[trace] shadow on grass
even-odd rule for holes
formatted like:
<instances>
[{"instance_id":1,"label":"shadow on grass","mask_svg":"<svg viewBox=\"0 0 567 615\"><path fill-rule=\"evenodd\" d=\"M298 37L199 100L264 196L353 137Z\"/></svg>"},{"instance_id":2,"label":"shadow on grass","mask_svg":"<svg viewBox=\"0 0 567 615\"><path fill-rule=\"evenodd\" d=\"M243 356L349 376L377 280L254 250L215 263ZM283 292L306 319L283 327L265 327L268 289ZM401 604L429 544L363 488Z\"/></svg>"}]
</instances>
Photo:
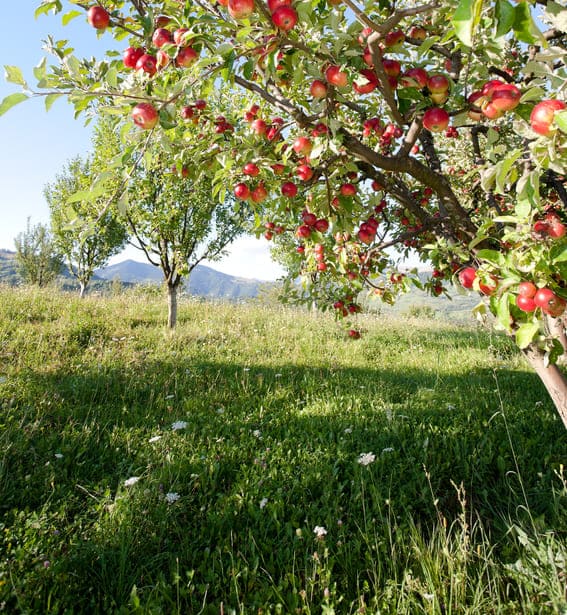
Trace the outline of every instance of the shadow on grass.
<instances>
[{"instance_id":1,"label":"shadow on grass","mask_svg":"<svg viewBox=\"0 0 567 615\"><path fill-rule=\"evenodd\" d=\"M186 362L149 361L140 366L78 373L20 374L23 386L8 413L11 426L0 439L5 448L2 460L0 509L11 540L3 550L11 572L22 574L30 588L39 583L43 589L26 602L28 609L49 603L65 607L73 594L78 612L109 612L131 602L132 587L144 588L146 603L154 593L167 612L183 604L191 611L204 600L217 605L230 597L234 605L257 590L257 605L277 598L276 585L284 593L287 573L299 567L298 579L304 579L317 546L312 528L322 526L328 530L326 544L335 556L333 567L345 593L354 599L368 562L365 555L374 539L375 557L391 557L392 533L402 535L411 522L427 533L441 512L450 524L462 511L455 486L462 484L467 495L467 516L480 519L504 558L507 553L506 520L537 518L538 530L566 530L553 497L554 471L566 458L565 433L536 376L518 371L494 372L480 368L464 378L420 370L317 368ZM177 582L178 602L155 587L174 587L173 577L182 570ZM372 453L376 457L368 467L357 463L361 453ZM259 578L275 580L262 591L257 589ZM52 596L40 580L50 574ZM140 480L130 488L123 482L134 475ZM168 504L167 494L179 494L180 500ZM34 522L20 522L18 509ZM50 560L50 566L40 571L42 558ZM6 604L17 605L13 591Z\"/></svg>"}]
</instances>

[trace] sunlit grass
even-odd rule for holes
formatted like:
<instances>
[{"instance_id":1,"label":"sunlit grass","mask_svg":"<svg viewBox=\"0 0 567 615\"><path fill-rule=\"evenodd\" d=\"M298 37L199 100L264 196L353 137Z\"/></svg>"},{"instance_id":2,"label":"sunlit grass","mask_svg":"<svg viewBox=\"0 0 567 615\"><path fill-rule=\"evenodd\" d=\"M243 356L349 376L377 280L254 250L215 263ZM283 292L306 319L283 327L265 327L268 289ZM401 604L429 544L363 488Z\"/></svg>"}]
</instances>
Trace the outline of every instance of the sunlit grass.
<instances>
[{"instance_id":1,"label":"sunlit grass","mask_svg":"<svg viewBox=\"0 0 567 615\"><path fill-rule=\"evenodd\" d=\"M527 370L509 341L487 331L410 318L369 317L358 320L365 333L360 341L349 340L330 316L276 306L216 304L193 300L181 301L178 330L172 335L164 326L163 301L140 293L84 300L23 289L0 289L0 490L0 606L7 612L52 613L555 613L565 609L566 485L561 466L567 459L565 432L536 377Z\"/></svg>"}]
</instances>

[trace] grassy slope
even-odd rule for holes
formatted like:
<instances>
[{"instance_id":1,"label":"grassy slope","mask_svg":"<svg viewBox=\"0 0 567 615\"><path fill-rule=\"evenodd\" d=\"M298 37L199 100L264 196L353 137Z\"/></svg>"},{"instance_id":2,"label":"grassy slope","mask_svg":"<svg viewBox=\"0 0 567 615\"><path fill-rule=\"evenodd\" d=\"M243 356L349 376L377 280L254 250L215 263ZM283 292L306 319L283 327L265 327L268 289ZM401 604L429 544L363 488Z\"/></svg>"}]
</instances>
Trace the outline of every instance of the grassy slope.
<instances>
[{"instance_id":1,"label":"grassy slope","mask_svg":"<svg viewBox=\"0 0 567 615\"><path fill-rule=\"evenodd\" d=\"M361 341L351 342L329 317L270 307L182 303L178 330L173 337L163 329L163 301L133 294L97 301L16 289L0 289L0 399L1 403L0 460L0 600L10 612L192 613L323 612L352 613L365 604L369 613L546 613L565 607L564 578L567 491L559 469L567 458L566 435L536 377L524 368L508 341L481 331L384 317L362 321L367 332ZM374 452L376 460L366 467L356 463L360 453ZM165 494L178 493L181 499L168 505ZM323 526L328 533L318 540L314 527ZM186 421L185 429L171 430L174 421ZM125 479L139 477L137 484L126 488Z\"/></svg>"}]
</instances>

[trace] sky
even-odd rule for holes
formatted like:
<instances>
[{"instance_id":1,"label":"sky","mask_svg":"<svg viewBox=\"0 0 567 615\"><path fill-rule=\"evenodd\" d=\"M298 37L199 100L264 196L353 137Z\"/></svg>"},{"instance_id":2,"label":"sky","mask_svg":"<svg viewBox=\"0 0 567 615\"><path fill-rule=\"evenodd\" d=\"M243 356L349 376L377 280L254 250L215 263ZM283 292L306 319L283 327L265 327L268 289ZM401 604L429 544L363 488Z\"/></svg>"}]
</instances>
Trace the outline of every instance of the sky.
<instances>
[{"instance_id":1,"label":"sky","mask_svg":"<svg viewBox=\"0 0 567 615\"><path fill-rule=\"evenodd\" d=\"M0 117L0 248L14 250L14 237L25 229L29 217L32 224L49 223L49 208L43 196L44 185L53 181L69 159L89 152L91 134L82 117L74 119L72 106L63 99L56 101L50 111L46 113L43 98L35 98L23 102ZM45 55L42 42L50 33L56 40L69 39L75 48L75 53L80 57L100 56L106 49L115 46L114 40L107 34L100 41L84 17L78 17L65 27L61 26L61 15L42 15L36 20L33 13L40 0L19 0L19 2L5 2L2 13L4 27L0 42L0 65L19 66L31 87L36 86L32 70ZM283 270L271 260L267 240L246 237L235 241L228 256L219 262L206 264L227 274L272 281L283 274ZM0 100L12 93L21 91L20 87L5 81L2 67L0 82ZM112 259L112 263L129 258L144 262L143 254L133 248L128 248L125 252Z\"/></svg>"}]
</instances>

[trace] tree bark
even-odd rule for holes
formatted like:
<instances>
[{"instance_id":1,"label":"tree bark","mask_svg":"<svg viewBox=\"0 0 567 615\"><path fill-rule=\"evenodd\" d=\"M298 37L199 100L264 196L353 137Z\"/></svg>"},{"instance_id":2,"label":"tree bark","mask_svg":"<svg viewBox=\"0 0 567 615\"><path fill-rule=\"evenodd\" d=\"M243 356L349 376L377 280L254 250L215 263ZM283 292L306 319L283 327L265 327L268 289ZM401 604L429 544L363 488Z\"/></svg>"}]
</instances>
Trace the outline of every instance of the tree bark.
<instances>
[{"instance_id":1,"label":"tree bark","mask_svg":"<svg viewBox=\"0 0 567 615\"><path fill-rule=\"evenodd\" d=\"M167 284L168 298L168 329L174 329L176 325L177 319L177 285L171 284Z\"/></svg>"},{"instance_id":2,"label":"tree bark","mask_svg":"<svg viewBox=\"0 0 567 615\"><path fill-rule=\"evenodd\" d=\"M86 291L87 285L85 282L81 281L80 282L80 297L81 299L84 298Z\"/></svg>"},{"instance_id":3,"label":"tree bark","mask_svg":"<svg viewBox=\"0 0 567 615\"><path fill-rule=\"evenodd\" d=\"M543 352L536 348L529 347L523 351L526 358L541 380L553 402L562 421L567 430L567 379L556 364L545 365Z\"/></svg>"}]
</instances>

